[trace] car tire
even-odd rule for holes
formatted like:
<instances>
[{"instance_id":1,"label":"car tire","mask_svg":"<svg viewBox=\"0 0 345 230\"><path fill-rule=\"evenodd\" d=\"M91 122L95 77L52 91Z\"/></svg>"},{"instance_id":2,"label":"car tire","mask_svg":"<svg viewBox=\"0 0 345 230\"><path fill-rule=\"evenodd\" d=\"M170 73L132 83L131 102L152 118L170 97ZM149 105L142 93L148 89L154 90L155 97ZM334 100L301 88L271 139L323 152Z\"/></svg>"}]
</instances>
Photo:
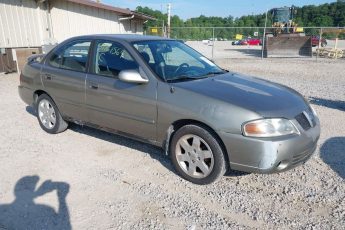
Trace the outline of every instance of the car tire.
<instances>
[{"instance_id":1,"label":"car tire","mask_svg":"<svg viewBox=\"0 0 345 230\"><path fill-rule=\"evenodd\" d=\"M327 45L327 43L326 42L322 42L321 45L321 47L326 47Z\"/></svg>"},{"instance_id":2,"label":"car tire","mask_svg":"<svg viewBox=\"0 0 345 230\"><path fill-rule=\"evenodd\" d=\"M66 130L68 126L68 124L62 117L56 105L52 99L47 95L45 94L41 94L37 99L36 106L36 110L37 118L42 129L48 133L52 134L56 134L62 132Z\"/></svg>"},{"instance_id":3,"label":"car tire","mask_svg":"<svg viewBox=\"0 0 345 230\"><path fill-rule=\"evenodd\" d=\"M212 131L207 128L196 125L186 125L177 130L173 136L169 147L171 160L176 170L181 177L195 184L203 185L212 183L220 179L226 173L226 162L223 150Z\"/></svg>"}]
</instances>

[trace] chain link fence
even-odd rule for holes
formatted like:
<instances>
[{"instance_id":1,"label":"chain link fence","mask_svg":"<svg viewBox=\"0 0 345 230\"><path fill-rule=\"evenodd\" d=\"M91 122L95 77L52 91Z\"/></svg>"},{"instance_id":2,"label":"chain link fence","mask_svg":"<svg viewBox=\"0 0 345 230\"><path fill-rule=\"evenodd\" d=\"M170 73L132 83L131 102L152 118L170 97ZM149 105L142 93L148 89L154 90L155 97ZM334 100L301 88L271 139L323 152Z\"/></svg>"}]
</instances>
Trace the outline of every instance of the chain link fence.
<instances>
[{"instance_id":1,"label":"chain link fence","mask_svg":"<svg viewBox=\"0 0 345 230\"><path fill-rule=\"evenodd\" d=\"M248 58L261 58L270 57L271 49L279 50L279 55L283 57L294 57L323 58L341 58L345 60L345 28L331 27L304 27L302 31L293 34L298 38L287 38L280 40L272 49L270 46L271 40L266 39L267 34L275 39L274 33L278 28L264 27L171 27L170 34L171 38L183 40L187 44L211 59ZM160 27L152 27L147 29L145 33L148 35L165 36L167 30ZM293 50L297 51L294 56L290 54ZM284 28L281 30L292 30L295 28Z\"/></svg>"}]
</instances>

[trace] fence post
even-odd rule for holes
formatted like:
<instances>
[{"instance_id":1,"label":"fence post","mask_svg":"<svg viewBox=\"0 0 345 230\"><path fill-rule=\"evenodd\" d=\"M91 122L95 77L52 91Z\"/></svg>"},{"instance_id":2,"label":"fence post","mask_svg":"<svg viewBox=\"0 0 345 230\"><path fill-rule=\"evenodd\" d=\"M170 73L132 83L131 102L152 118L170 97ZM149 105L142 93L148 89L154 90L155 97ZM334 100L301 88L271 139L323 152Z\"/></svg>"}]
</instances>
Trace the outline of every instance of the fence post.
<instances>
[{"instance_id":1,"label":"fence post","mask_svg":"<svg viewBox=\"0 0 345 230\"><path fill-rule=\"evenodd\" d=\"M262 41L262 46L261 59L265 58L264 57L264 50L266 43L266 28L264 28L263 36Z\"/></svg>"},{"instance_id":2,"label":"fence post","mask_svg":"<svg viewBox=\"0 0 345 230\"><path fill-rule=\"evenodd\" d=\"M212 30L213 29L212 35L213 33L212 38L212 60L214 60L214 52L215 38L215 29L213 26Z\"/></svg>"},{"instance_id":3,"label":"fence post","mask_svg":"<svg viewBox=\"0 0 345 230\"><path fill-rule=\"evenodd\" d=\"M268 13L268 8L266 11L265 24L262 43L262 48L261 59L263 59L264 55L264 50L266 43L266 29L267 25Z\"/></svg>"},{"instance_id":4,"label":"fence post","mask_svg":"<svg viewBox=\"0 0 345 230\"><path fill-rule=\"evenodd\" d=\"M323 31L322 33L322 28L320 28L319 42L318 47L317 53L316 56L316 60L317 62L319 57L321 45L322 41L322 37Z\"/></svg>"}]
</instances>

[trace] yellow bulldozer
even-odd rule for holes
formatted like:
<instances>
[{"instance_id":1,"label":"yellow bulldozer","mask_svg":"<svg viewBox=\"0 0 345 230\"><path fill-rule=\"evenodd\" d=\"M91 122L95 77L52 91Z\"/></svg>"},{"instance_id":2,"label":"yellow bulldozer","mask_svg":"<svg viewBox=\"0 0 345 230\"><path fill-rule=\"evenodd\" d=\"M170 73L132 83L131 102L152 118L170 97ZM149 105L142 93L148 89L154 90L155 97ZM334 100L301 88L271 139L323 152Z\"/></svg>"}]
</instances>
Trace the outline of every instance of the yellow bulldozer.
<instances>
[{"instance_id":1,"label":"yellow bulldozer","mask_svg":"<svg viewBox=\"0 0 345 230\"><path fill-rule=\"evenodd\" d=\"M266 30L264 48L264 57L312 57L312 44L311 37L305 35L303 28L299 27L294 20L294 16L296 13L296 8L293 6L289 7L275 8L270 11L272 15L272 20L273 24L271 29Z\"/></svg>"}]
</instances>

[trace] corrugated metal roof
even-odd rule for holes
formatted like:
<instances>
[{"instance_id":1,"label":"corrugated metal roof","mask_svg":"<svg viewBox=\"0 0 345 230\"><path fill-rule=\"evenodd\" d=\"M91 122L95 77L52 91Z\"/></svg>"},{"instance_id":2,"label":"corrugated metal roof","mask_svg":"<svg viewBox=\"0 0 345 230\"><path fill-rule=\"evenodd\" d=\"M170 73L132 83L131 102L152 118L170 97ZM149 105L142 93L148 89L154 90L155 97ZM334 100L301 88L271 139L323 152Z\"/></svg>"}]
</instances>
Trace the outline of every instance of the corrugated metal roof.
<instances>
[{"instance_id":1,"label":"corrugated metal roof","mask_svg":"<svg viewBox=\"0 0 345 230\"><path fill-rule=\"evenodd\" d=\"M140 13L126 9L112 6L104 4L89 0L65 0L67 1L83 5L93 7L111 11L123 15L133 15L138 18L146 20L155 20L155 18L151 16Z\"/></svg>"},{"instance_id":2,"label":"corrugated metal roof","mask_svg":"<svg viewBox=\"0 0 345 230\"><path fill-rule=\"evenodd\" d=\"M133 14L137 17L147 20L156 20L156 18L152 16L145 14L134 11L131 11L132 13Z\"/></svg>"}]
</instances>

